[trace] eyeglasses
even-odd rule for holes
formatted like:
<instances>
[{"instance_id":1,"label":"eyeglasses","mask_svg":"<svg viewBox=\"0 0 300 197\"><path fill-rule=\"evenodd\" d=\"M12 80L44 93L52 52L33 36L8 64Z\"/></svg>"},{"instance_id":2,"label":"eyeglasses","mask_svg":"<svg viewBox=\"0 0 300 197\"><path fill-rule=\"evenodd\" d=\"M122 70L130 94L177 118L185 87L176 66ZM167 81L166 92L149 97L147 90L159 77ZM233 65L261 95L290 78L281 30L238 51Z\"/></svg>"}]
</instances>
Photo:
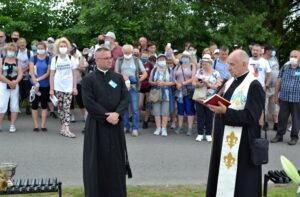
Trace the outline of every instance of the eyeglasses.
<instances>
[{"instance_id":1,"label":"eyeglasses","mask_svg":"<svg viewBox=\"0 0 300 197\"><path fill-rule=\"evenodd\" d=\"M112 60L114 58L112 57L108 57L104 58L96 58L96 60L100 59L105 60Z\"/></svg>"}]
</instances>

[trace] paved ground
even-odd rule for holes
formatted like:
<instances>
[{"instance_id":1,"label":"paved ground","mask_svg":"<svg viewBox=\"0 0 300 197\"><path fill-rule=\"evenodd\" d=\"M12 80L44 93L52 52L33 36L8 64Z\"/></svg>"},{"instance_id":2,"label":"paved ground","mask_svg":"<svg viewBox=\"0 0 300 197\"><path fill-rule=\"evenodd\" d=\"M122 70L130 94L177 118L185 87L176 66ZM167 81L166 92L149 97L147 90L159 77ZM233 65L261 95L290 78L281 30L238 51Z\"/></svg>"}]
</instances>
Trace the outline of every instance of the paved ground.
<instances>
[{"instance_id":1,"label":"paved ground","mask_svg":"<svg viewBox=\"0 0 300 197\"><path fill-rule=\"evenodd\" d=\"M32 122L31 117L22 114L16 125L18 130L16 133L7 133L8 123L5 119L3 127L4 131L0 132L0 162L6 161L10 161L18 163L16 174L15 178L34 177L58 177L67 186L82 186L82 161L83 139L81 131L84 126L82 122L78 122L71 125L72 130L79 136L75 139L64 138L58 134L59 122L50 118L48 122L48 132L33 133L32 128ZM205 184L207 177L211 144L207 142L195 142L194 137L188 137L184 135L176 135L169 129L169 137L160 137L152 135L153 129L141 130L141 136L134 138L127 134L127 142L130 160L133 172L133 179L129 180L127 184L138 185L200 184ZM287 133L284 143L274 144L270 144L270 160L269 164L263 167L264 172L270 169L281 169L279 157L282 153L294 162L300 169L299 144L292 146L286 145L289 133ZM275 133L269 130L269 138L273 137Z\"/></svg>"}]
</instances>

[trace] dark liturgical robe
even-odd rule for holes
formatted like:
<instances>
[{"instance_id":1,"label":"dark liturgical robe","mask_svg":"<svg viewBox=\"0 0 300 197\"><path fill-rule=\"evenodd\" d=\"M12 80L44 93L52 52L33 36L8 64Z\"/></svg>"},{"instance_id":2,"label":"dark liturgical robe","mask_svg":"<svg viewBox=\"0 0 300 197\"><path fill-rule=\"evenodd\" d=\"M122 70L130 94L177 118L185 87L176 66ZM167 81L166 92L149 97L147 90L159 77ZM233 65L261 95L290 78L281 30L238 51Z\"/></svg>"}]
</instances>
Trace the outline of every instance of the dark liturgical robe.
<instances>
[{"instance_id":1,"label":"dark liturgical robe","mask_svg":"<svg viewBox=\"0 0 300 197\"><path fill-rule=\"evenodd\" d=\"M254 80L250 85L244 110L236 110L228 108L226 114L221 115L216 113L212 148L209 171L206 195L208 197L216 197L217 189L221 152L225 125L242 127L241 141L238 152L238 158L234 197L261 197L262 195L261 188L262 182L261 178L262 174L261 166L256 166L251 163L250 156L249 133L252 138L259 138L261 134L259 124L259 119L264 108L265 94L262 87L258 81ZM235 79L223 96L226 99L230 101L235 89L242 83L248 73L247 73ZM230 196L222 196L226 197Z\"/></svg>"},{"instance_id":2,"label":"dark liturgical robe","mask_svg":"<svg viewBox=\"0 0 300 197\"><path fill-rule=\"evenodd\" d=\"M122 76L112 71L108 71L105 73L99 70L97 70L85 77L82 82L82 95L84 104L88 112L88 116L86 122L86 126L84 139L83 162L83 174L85 193L86 197L127 197L126 186L126 173L131 178L131 172L127 155L126 143L121 120L117 125L113 125L106 121L107 116L104 114L110 112L118 112L121 118L123 114L128 108L128 91Z\"/></svg>"}]
</instances>

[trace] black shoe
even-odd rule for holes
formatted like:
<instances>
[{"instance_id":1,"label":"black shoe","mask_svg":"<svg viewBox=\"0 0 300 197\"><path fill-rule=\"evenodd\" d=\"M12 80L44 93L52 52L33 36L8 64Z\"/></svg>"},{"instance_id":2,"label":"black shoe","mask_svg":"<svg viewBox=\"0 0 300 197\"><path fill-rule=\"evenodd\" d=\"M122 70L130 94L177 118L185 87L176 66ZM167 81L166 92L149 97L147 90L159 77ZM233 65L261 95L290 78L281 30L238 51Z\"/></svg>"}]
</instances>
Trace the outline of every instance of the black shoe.
<instances>
[{"instance_id":1,"label":"black shoe","mask_svg":"<svg viewBox=\"0 0 300 197\"><path fill-rule=\"evenodd\" d=\"M148 122L147 121L143 121L143 126L142 127L143 129L147 129L148 127Z\"/></svg>"},{"instance_id":2,"label":"black shoe","mask_svg":"<svg viewBox=\"0 0 300 197\"><path fill-rule=\"evenodd\" d=\"M33 131L35 132L39 132L39 128L34 128Z\"/></svg>"},{"instance_id":3,"label":"black shoe","mask_svg":"<svg viewBox=\"0 0 300 197\"><path fill-rule=\"evenodd\" d=\"M47 132L48 131L47 128L41 128L41 129L43 132Z\"/></svg>"},{"instance_id":4,"label":"black shoe","mask_svg":"<svg viewBox=\"0 0 300 197\"><path fill-rule=\"evenodd\" d=\"M58 118L56 114L54 113L56 112L50 112L50 117L55 118L53 119L57 119Z\"/></svg>"},{"instance_id":5,"label":"black shoe","mask_svg":"<svg viewBox=\"0 0 300 197\"><path fill-rule=\"evenodd\" d=\"M277 135L271 140L271 144L272 143L282 142L283 141L283 137Z\"/></svg>"},{"instance_id":6,"label":"black shoe","mask_svg":"<svg viewBox=\"0 0 300 197\"><path fill-rule=\"evenodd\" d=\"M130 122L132 122L132 115L129 119Z\"/></svg>"},{"instance_id":7,"label":"black shoe","mask_svg":"<svg viewBox=\"0 0 300 197\"><path fill-rule=\"evenodd\" d=\"M277 131L277 127L278 123L274 123L273 130L276 131Z\"/></svg>"},{"instance_id":8,"label":"black shoe","mask_svg":"<svg viewBox=\"0 0 300 197\"><path fill-rule=\"evenodd\" d=\"M263 130L266 131L268 130L268 126L269 126L267 122L266 122L263 127Z\"/></svg>"},{"instance_id":9,"label":"black shoe","mask_svg":"<svg viewBox=\"0 0 300 197\"><path fill-rule=\"evenodd\" d=\"M292 138L288 143L289 145L293 145L297 144L297 139L296 138Z\"/></svg>"}]
</instances>

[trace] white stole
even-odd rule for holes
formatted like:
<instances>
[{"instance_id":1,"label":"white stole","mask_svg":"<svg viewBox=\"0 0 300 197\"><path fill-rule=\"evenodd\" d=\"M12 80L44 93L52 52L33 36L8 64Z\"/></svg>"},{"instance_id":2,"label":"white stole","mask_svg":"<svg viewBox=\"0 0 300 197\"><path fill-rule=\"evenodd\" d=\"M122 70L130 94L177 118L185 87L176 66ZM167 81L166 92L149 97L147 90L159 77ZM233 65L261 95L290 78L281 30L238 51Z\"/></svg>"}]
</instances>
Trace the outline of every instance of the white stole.
<instances>
[{"instance_id":1,"label":"white stole","mask_svg":"<svg viewBox=\"0 0 300 197\"><path fill-rule=\"evenodd\" d=\"M219 171L217 189L217 197L233 197L235 190L237 169L238 163L238 154L241 138L242 131L242 127L231 126L225 125L224 132L221 155ZM237 110L244 110L250 85L255 78L253 74L249 72L246 77L243 81L235 90L230 100L231 104L229 108ZM235 79L231 78L225 85L225 92L226 92Z\"/></svg>"}]
</instances>

